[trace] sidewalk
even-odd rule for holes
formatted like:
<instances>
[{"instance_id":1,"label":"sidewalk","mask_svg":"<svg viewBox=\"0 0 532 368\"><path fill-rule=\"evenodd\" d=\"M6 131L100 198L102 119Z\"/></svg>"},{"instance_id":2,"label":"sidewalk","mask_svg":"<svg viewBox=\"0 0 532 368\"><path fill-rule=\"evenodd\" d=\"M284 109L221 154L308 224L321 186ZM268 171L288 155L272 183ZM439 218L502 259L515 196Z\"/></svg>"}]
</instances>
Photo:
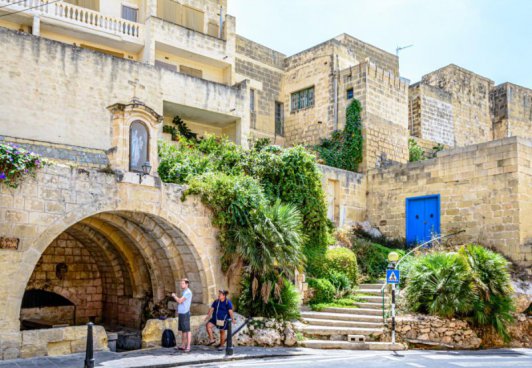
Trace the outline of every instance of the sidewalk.
<instances>
[{"instance_id":1,"label":"sidewalk","mask_svg":"<svg viewBox=\"0 0 532 368\"><path fill-rule=\"evenodd\" d=\"M166 368L197 364L202 364L222 361L272 357L305 355L310 353L308 349L300 348L272 348L250 347L234 347L234 356L226 357L225 351L221 352L205 346L194 346L190 353L179 352L172 348L168 349L162 348L146 349L129 352L118 353L108 352L95 352L95 367L116 368ZM0 368L42 368L46 367L59 368L82 368L84 364L85 354L74 354L60 357L42 357L4 361L0 361Z\"/></svg>"}]
</instances>

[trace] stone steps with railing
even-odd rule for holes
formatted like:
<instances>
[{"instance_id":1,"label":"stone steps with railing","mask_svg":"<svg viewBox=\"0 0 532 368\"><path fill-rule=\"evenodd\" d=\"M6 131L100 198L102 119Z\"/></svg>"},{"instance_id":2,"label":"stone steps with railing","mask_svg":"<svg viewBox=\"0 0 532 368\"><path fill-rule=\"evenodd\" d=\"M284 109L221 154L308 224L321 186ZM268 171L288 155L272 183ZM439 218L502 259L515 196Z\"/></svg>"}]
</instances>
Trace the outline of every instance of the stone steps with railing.
<instances>
[{"instance_id":1,"label":"stone steps with railing","mask_svg":"<svg viewBox=\"0 0 532 368\"><path fill-rule=\"evenodd\" d=\"M320 311L302 311L301 316L302 323L296 324L296 329L305 339L300 342L301 346L309 348L358 350L404 350L404 345L377 341L385 331L384 320L384 309L390 299L386 295L383 283L362 284L356 294L358 301L353 303L353 308L329 307L325 308ZM354 340L362 340L362 342L351 342L352 337L358 337Z\"/></svg>"}]
</instances>

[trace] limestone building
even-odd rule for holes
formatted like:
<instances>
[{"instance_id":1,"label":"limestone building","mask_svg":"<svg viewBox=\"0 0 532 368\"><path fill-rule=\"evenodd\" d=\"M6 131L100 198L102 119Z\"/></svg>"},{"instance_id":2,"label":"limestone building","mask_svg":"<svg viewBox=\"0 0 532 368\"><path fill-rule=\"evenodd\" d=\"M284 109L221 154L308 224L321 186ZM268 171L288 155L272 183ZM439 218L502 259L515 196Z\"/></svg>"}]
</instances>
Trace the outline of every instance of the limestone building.
<instances>
[{"instance_id":1,"label":"limestone building","mask_svg":"<svg viewBox=\"0 0 532 368\"><path fill-rule=\"evenodd\" d=\"M244 146L264 136L277 145L314 144L345 125L345 109L354 97L363 104L364 153L361 174L322 166L330 219L340 226L367 220L388 236L417 239L409 221L425 222L422 236L464 229L461 240L478 242L494 247L519 264L530 265L532 257L532 90L509 83L497 86L490 80L452 64L429 74L415 85L400 77L398 57L344 33L291 57L235 34L236 20L226 12L228 0L64 0L0 0L0 142L17 144L59 163L41 170L36 179L25 181L18 190L0 186L0 359L84 351L83 327L73 327L92 320L109 330L136 337L154 305L165 307L178 279L188 277L192 283L194 314L204 313L218 288L235 286L221 271L216 235L209 210L193 197L181 202L182 186L161 183L157 175L157 141L172 139L162 128L178 115L195 133L223 135ZM429 151L437 143L449 148L430 160L409 164L408 139L412 136ZM99 329L99 346L105 345L106 335Z\"/></svg>"}]
</instances>

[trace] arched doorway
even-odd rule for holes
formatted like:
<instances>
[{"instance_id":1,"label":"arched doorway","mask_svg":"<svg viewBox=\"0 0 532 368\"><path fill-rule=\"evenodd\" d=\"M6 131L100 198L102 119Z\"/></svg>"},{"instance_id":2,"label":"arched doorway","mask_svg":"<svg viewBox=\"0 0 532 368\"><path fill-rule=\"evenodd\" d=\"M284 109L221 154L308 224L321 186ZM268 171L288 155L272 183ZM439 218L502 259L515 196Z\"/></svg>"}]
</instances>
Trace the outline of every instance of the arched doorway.
<instances>
[{"instance_id":1,"label":"arched doorway","mask_svg":"<svg viewBox=\"0 0 532 368\"><path fill-rule=\"evenodd\" d=\"M91 321L102 325L109 331L140 331L147 319L171 314L172 310L168 308L171 293L176 291L178 281L186 276L191 282L191 288L194 294L192 312L204 310L205 288L206 282L196 251L185 235L176 227L161 217L141 212L127 211L109 211L92 215L68 227L49 244L41 255L27 284L24 298L33 302L29 304L22 303L20 316L22 329L53 327L57 325L80 325Z\"/></svg>"}]
</instances>

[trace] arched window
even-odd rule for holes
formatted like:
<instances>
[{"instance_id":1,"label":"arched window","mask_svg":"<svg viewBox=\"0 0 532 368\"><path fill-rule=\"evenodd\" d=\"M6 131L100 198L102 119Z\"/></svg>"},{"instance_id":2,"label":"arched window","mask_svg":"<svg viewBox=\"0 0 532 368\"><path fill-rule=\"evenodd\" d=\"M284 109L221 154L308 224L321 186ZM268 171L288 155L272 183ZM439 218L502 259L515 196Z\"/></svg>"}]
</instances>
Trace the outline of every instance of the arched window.
<instances>
[{"instance_id":1,"label":"arched window","mask_svg":"<svg viewBox=\"0 0 532 368\"><path fill-rule=\"evenodd\" d=\"M149 159L149 135L148 130L145 124L140 121L134 121L130 127L130 139L129 143L130 147L129 152L129 157L130 161L129 168L130 171L139 172L143 171L142 167Z\"/></svg>"}]
</instances>

